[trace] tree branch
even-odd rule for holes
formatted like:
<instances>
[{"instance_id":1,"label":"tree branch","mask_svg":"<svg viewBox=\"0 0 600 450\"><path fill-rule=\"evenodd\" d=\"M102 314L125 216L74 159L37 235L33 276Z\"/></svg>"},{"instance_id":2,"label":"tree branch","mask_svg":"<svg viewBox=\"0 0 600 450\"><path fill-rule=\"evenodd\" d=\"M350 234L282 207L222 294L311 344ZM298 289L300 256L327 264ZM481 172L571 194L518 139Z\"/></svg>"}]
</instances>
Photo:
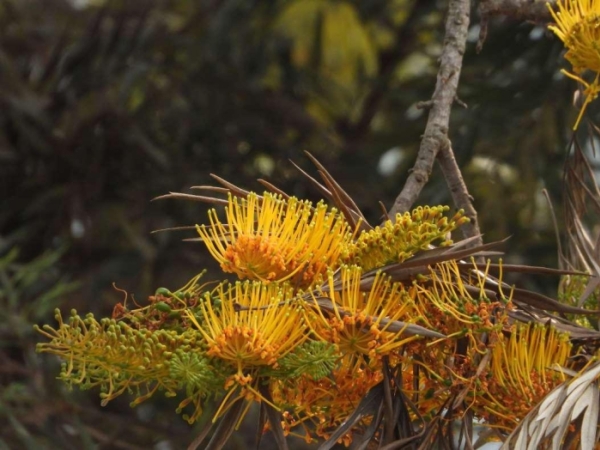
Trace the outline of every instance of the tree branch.
<instances>
[{"instance_id":1,"label":"tree branch","mask_svg":"<svg viewBox=\"0 0 600 450\"><path fill-rule=\"evenodd\" d=\"M470 0L450 0L445 32L445 36L436 85L432 98L432 104L429 114L427 123L415 164L401 192L395 201L390 211L391 217L409 210L416 200L419 194L429 178L434 162L439 150L448 143L448 130L451 107L455 98L464 55L469 24Z\"/></svg>"},{"instance_id":2,"label":"tree branch","mask_svg":"<svg viewBox=\"0 0 600 450\"><path fill-rule=\"evenodd\" d=\"M542 0L481 0L478 9L481 18L488 18L492 16L503 15L521 21L547 22L553 20L546 5L548 3L555 4L557 0L550 0L546 1Z\"/></svg>"},{"instance_id":3,"label":"tree branch","mask_svg":"<svg viewBox=\"0 0 600 450\"><path fill-rule=\"evenodd\" d=\"M456 160L449 140L447 140L440 150L437 159L451 193L454 203L457 208L464 210L465 214L470 220L470 222L461 226L461 230L465 238L478 237L478 239L474 240L471 245L473 247L482 245L483 243L477 217L477 213L473 205L473 198L469 193Z\"/></svg>"},{"instance_id":4,"label":"tree branch","mask_svg":"<svg viewBox=\"0 0 600 450\"><path fill-rule=\"evenodd\" d=\"M551 15L547 6L547 3L554 5L557 0L481 0L479 4L478 10L480 18L480 32L477 47L477 54L481 51L482 47L487 35L488 25L489 19L495 16L505 16L518 21L531 21L537 23L546 23L552 21Z\"/></svg>"}]
</instances>

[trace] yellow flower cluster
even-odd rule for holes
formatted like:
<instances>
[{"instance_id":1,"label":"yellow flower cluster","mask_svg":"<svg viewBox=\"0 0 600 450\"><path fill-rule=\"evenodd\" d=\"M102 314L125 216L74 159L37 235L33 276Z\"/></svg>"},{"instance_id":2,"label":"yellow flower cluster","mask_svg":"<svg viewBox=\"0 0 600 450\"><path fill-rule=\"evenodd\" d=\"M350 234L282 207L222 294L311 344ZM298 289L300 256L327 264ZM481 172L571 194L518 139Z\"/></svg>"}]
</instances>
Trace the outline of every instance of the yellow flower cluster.
<instances>
[{"instance_id":1,"label":"yellow flower cluster","mask_svg":"<svg viewBox=\"0 0 600 450\"><path fill-rule=\"evenodd\" d=\"M205 301L200 304L200 320L196 319L194 312L187 310L187 315L205 340L208 349L207 356L217 358L233 366L237 371L228 378L224 385L225 389L237 385L242 387L242 397L265 400L256 388L261 367L278 367L278 361L300 345L308 338L300 304L289 300L294 298L293 289L288 284L249 282L238 282L234 286L224 283L220 285L213 292L205 294Z\"/></svg>"},{"instance_id":2,"label":"yellow flower cluster","mask_svg":"<svg viewBox=\"0 0 600 450\"><path fill-rule=\"evenodd\" d=\"M556 366L565 366L571 350L567 337L548 327L514 325L509 318L512 291L496 279L490 288L489 265L485 268L449 257L430 258L424 265L411 258L434 244L451 245L449 233L467 220L459 213L450 218L443 216L448 207L422 207L359 234L336 209L266 192L262 195L242 193L229 195L223 221L216 210L209 211L208 224L196 227L204 243L225 272L238 275L240 281L200 285L198 276L175 293L160 287L147 306L128 309L126 303L116 308L113 319L98 324L91 316L84 320L75 316L68 325L59 317L59 328L46 327L42 332L49 340L38 348L66 359L62 374L64 380L85 387L101 386L108 400L129 389L139 390L137 403L162 388L168 395L183 394L179 411L192 409L186 417L191 423L200 417L204 400L215 397L220 403L213 421L238 408L240 421L251 404L257 401L280 414L283 432L307 440L328 439L353 412L362 399L393 371L398 374L392 384L415 405L410 417L431 418L447 410L452 399L456 411L471 410L492 425L506 427L522 418L534 402L555 386L562 374L551 370ZM336 440L347 444L376 418L366 414Z\"/></svg>"}]
</instances>

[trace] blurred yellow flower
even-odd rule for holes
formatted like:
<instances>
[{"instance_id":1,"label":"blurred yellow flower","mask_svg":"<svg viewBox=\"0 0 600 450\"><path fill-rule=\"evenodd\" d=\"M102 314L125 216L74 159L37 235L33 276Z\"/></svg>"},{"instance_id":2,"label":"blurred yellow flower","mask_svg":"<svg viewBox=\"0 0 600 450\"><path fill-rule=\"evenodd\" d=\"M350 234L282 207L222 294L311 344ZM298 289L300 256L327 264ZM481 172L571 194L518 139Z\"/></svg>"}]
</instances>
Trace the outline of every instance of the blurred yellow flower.
<instances>
[{"instance_id":1,"label":"blurred yellow flower","mask_svg":"<svg viewBox=\"0 0 600 450\"><path fill-rule=\"evenodd\" d=\"M553 10L549 3L548 7L556 24L548 27L562 40L567 51L565 57L571 64L573 73L563 70L565 75L585 85L584 95L585 99L573 129L577 129L586 108L589 103L595 99L600 91L600 27L598 26L600 18L600 0L557 0L558 11ZM586 82L581 76L586 69L595 72L595 79L590 83Z\"/></svg>"},{"instance_id":2,"label":"blurred yellow flower","mask_svg":"<svg viewBox=\"0 0 600 450\"><path fill-rule=\"evenodd\" d=\"M330 210L322 201L314 207L307 201L301 201L293 197L285 200L277 195L267 192L261 197L251 192L245 200L229 195L229 203L226 208L227 224L221 223L215 210L209 211L210 226L197 226L198 232L212 255L218 261L225 272L235 273L242 279L247 278L266 282L275 281L291 280L299 286L305 287L311 284L329 268L335 268L342 250L352 237L347 222L334 208Z\"/></svg>"}]
</instances>

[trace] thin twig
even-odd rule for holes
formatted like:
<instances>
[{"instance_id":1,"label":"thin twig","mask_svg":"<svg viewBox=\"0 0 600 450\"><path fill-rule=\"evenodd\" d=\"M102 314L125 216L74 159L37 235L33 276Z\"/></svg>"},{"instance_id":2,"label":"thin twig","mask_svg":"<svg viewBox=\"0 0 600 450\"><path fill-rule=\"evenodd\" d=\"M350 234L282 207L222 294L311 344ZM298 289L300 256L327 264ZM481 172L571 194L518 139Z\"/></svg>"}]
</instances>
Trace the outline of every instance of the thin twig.
<instances>
[{"instance_id":1,"label":"thin twig","mask_svg":"<svg viewBox=\"0 0 600 450\"><path fill-rule=\"evenodd\" d=\"M398 213L402 213L408 211L414 203L422 189L427 182L433 166L434 161L441 147L447 143L450 111L455 98L464 55L469 24L470 0L450 0L445 32L445 36L435 90L431 99L432 103L426 127L415 164L402 190L390 211L390 216L394 217Z\"/></svg>"},{"instance_id":2,"label":"thin twig","mask_svg":"<svg viewBox=\"0 0 600 450\"><path fill-rule=\"evenodd\" d=\"M497 16L505 16L517 21L528 21L538 23L545 23L550 22L552 18L546 3L555 4L556 0L541 1L525 0L481 0L479 4L478 11L480 19L480 32L476 51L479 53L487 36L488 24L490 18Z\"/></svg>"},{"instance_id":3,"label":"thin twig","mask_svg":"<svg viewBox=\"0 0 600 450\"><path fill-rule=\"evenodd\" d=\"M556 0L541 1L525 0L481 0L478 8L480 16L484 17L497 16L502 15L521 21L546 22L552 20L546 3L555 4Z\"/></svg>"},{"instance_id":4,"label":"thin twig","mask_svg":"<svg viewBox=\"0 0 600 450\"><path fill-rule=\"evenodd\" d=\"M483 243L478 223L476 210L473 205L473 198L469 193L456 160L449 139L446 144L442 146L438 154L438 162L450 191L454 202L457 208L464 210L465 214L470 220L470 222L461 226L461 230L465 238L476 237L476 239L469 245L474 247L482 245Z\"/></svg>"}]
</instances>

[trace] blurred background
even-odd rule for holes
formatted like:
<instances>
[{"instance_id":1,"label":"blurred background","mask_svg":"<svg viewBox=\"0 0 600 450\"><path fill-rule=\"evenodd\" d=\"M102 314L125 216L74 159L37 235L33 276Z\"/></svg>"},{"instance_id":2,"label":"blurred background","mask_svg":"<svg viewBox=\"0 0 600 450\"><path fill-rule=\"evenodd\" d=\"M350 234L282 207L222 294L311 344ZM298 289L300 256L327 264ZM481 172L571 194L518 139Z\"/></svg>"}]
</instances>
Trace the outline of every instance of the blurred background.
<instances>
[{"instance_id":1,"label":"blurred background","mask_svg":"<svg viewBox=\"0 0 600 450\"><path fill-rule=\"evenodd\" d=\"M303 151L315 154L375 224L381 219L380 201L390 208L414 162L427 114L416 105L432 96L443 34L447 1L425 0L113 0L0 0L0 449L185 449L197 430L175 414L176 402L159 397L130 410L126 396L102 408L97 392L71 392L56 380L60 362L34 351L40 338L31 325L54 322L53 308L107 315L124 296L112 286L128 291L141 303L160 286L177 288L206 267L211 278L221 275L201 244L181 241L194 235L188 232L150 233L162 228L203 223L208 206L192 202L152 199L169 191L190 192L190 186L211 184L211 172L247 189L262 191L255 178L266 178L290 194L318 201L318 195L289 162L290 158L313 175L317 174ZM547 188L560 215L561 183L566 144L577 112L571 105L574 84L560 74L562 45L539 24L494 19L481 54L474 53L480 29L474 10L458 97L469 107L454 106L450 138L477 209L485 242L511 237L505 247L506 261L556 267L556 237L542 189ZM437 169L418 201L422 204L452 204L444 181ZM544 293L555 293L558 279L516 280ZM228 448L246 448L256 432L251 425ZM293 448L305 448L301 442L291 442Z\"/></svg>"}]
</instances>

